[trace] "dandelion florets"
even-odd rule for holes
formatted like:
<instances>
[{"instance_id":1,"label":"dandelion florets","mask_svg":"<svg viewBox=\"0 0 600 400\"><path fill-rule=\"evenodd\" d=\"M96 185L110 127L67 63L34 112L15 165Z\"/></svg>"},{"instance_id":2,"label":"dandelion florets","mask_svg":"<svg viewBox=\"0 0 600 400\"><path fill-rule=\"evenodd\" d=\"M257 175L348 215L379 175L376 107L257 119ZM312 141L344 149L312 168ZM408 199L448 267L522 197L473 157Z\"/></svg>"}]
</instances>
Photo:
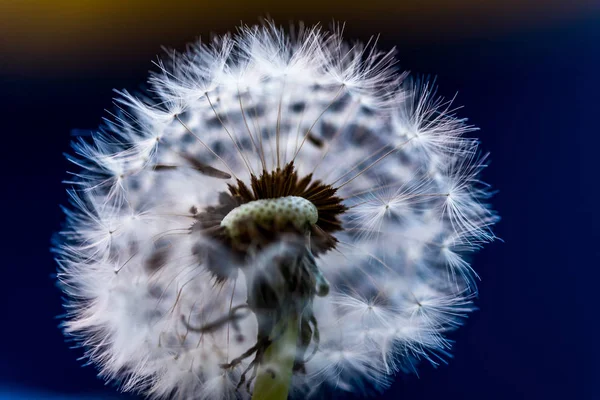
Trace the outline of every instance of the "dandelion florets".
<instances>
[{"instance_id":1,"label":"dandelion florets","mask_svg":"<svg viewBox=\"0 0 600 400\"><path fill-rule=\"evenodd\" d=\"M421 359L436 364L449 356L450 342L446 337L474 308L477 276L469 263L469 254L494 238L491 228L498 219L486 203L491 191L478 177L487 157L479 155L477 139L465 137L476 129L457 116L451 102L436 96L432 83L410 78L396 69L392 52L380 52L372 45L347 45L339 31L327 32L315 26L290 36L270 22L262 26L242 27L237 33L193 44L184 53L170 52L150 78L151 89L141 96L118 91L118 112L89 140L76 141L70 160L80 168L69 182L70 207L65 208L66 222L54 249L59 266L59 281L67 298L64 330L86 349L86 354L107 380L118 382L122 390L139 392L154 398L191 399L251 398L260 366L280 373L266 355L270 346L291 329L297 345L288 348L293 370L290 397L319 396L326 387L363 393L385 388L396 371L413 372Z\"/></svg>"}]
</instances>

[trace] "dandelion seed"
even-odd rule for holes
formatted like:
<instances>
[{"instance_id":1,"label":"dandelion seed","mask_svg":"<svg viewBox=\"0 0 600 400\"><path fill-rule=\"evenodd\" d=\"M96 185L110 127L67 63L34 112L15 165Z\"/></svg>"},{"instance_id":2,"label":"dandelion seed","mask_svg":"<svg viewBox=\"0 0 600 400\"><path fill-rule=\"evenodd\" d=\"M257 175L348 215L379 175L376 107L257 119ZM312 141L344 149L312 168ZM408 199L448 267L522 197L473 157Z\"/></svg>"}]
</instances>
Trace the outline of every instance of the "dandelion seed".
<instances>
[{"instance_id":1,"label":"dandelion seed","mask_svg":"<svg viewBox=\"0 0 600 400\"><path fill-rule=\"evenodd\" d=\"M140 98L126 91L117 92L117 112L89 141L77 140L70 160L81 169L69 179L71 207L65 208L66 224L54 248L59 267L58 279L67 297L64 331L78 340L105 379L119 383L122 390L139 392L153 398L192 399L249 399L267 375L289 377L291 397L319 396L326 387L366 394L386 387L396 371L414 371L420 359L437 364L449 355L450 342L445 338L473 309L476 275L465 256L495 238L490 229L498 219L485 202L491 193L478 177L486 159L478 157L477 140L463 136L475 130L457 117L451 103L437 98L431 83L410 80L395 69L392 53L380 53L373 44L351 46L342 40L340 30L302 29L291 38L270 22L262 26L240 28L238 33L191 45L185 53L169 52L150 79L151 91Z\"/></svg>"}]
</instances>

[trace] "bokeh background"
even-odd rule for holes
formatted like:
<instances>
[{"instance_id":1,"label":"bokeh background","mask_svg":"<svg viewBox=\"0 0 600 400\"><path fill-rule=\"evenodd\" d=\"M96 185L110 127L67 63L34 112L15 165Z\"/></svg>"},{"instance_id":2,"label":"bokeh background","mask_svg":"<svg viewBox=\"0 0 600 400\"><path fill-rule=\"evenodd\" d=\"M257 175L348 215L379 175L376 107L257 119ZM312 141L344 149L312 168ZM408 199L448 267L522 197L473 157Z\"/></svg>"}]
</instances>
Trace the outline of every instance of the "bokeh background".
<instances>
[{"instance_id":1,"label":"bokeh background","mask_svg":"<svg viewBox=\"0 0 600 400\"><path fill-rule=\"evenodd\" d=\"M459 113L479 127L484 150L492 153L492 163L483 176L499 191L492 202L503 218L496 231L505 240L488 246L474 258L474 265L481 277L479 309L452 338L456 340L453 360L438 369L423 364L419 376L400 376L380 399L600 399L599 335L600 241L599 183L600 137L600 5L599 1L519 0L301 1L97 1L0 0L0 248L2 252L0 283L0 399L126 399L96 377L94 367L82 367L81 350L70 348L57 327L62 300L52 277L56 267L49 252L51 234L59 229L62 216L58 205L67 202L62 182L69 167L62 154L69 150L72 129L95 129L111 107L112 88L135 90L143 85L162 44L182 50L187 41L233 30L241 21L251 24L268 15L285 26L292 20L328 25L333 21L346 22L346 37L363 41L378 33L381 48L397 47L400 67L418 74L437 76L441 94L451 98L458 91L457 102L465 106Z\"/></svg>"}]
</instances>

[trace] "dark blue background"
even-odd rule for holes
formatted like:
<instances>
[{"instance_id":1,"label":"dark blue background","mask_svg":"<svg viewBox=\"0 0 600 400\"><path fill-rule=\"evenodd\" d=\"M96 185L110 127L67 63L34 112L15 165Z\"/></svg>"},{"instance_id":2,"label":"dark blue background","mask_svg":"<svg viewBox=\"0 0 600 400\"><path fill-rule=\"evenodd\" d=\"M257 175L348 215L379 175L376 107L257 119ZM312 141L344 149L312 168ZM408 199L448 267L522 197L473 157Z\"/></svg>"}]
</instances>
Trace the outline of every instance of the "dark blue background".
<instances>
[{"instance_id":1,"label":"dark blue background","mask_svg":"<svg viewBox=\"0 0 600 400\"><path fill-rule=\"evenodd\" d=\"M598 200L600 145L600 15L574 22L470 40L447 41L442 44L415 44L406 39L386 38L380 42L385 49L397 44L402 67L418 73L437 75L441 93L449 97L458 89L458 102L466 107L460 112L479 127L484 150L492 152L492 163L483 176L499 191L492 202L503 218L496 231L504 241L487 246L473 261L481 277L479 309L453 337L457 342L449 365L436 369L423 365L418 376L402 377L380 398L455 399L600 399L597 337L600 246ZM126 71L106 72L99 65L95 74L57 78L0 76L0 186L1 274L0 388L28 388L81 398L81 393L101 393L103 399L116 393L95 376L94 367L81 368L81 351L69 349L57 327L61 306L61 295L50 278L56 267L48 250L50 237L59 227L62 217L58 205L67 200L61 181L69 167L61 154L69 149L71 128L96 128L104 114L102 110L111 107L112 87L135 89L145 80L149 63L141 61ZM28 394L24 398L41 398L41 394Z\"/></svg>"}]
</instances>

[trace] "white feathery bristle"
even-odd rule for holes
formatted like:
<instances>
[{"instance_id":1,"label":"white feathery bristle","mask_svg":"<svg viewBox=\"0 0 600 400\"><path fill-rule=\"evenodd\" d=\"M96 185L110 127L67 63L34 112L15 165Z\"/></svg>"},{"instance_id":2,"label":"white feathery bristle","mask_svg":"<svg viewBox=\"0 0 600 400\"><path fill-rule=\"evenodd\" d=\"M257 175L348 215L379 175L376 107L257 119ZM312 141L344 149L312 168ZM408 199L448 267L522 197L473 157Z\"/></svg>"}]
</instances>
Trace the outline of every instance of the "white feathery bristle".
<instances>
[{"instance_id":1,"label":"white feathery bristle","mask_svg":"<svg viewBox=\"0 0 600 400\"><path fill-rule=\"evenodd\" d=\"M474 306L477 276L469 262L469 254L495 238L491 228L498 219L486 203L492 192L478 177L488 157L479 155L477 140L464 136L477 130L457 115L453 102L437 97L433 81L411 80L395 68L393 52L381 52L373 45L349 44L342 39L340 29L302 28L292 36L270 22L261 26L241 27L237 33L190 45L184 53L170 51L150 78L150 92L139 95L118 91L117 110L91 140L76 140L70 159L79 169L69 179L70 206L65 208L66 222L54 248L59 267L58 277L67 298L64 329L86 349L86 354L107 380L118 382L122 390L139 392L154 398L193 399L249 399L253 389L252 345L259 344L274 316L302 310L301 333L311 332L306 347L299 351L291 389L292 398L319 397L324 387L367 394L387 387L396 371L413 372L421 359L437 365L449 356L450 342L444 335L461 325ZM292 164L299 180L308 179L305 187L292 189L274 178ZM258 306L269 301L282 307L276 310ZM273 179L257 182L265 174L273 174Z\"/></svg>"}]
</instances>

